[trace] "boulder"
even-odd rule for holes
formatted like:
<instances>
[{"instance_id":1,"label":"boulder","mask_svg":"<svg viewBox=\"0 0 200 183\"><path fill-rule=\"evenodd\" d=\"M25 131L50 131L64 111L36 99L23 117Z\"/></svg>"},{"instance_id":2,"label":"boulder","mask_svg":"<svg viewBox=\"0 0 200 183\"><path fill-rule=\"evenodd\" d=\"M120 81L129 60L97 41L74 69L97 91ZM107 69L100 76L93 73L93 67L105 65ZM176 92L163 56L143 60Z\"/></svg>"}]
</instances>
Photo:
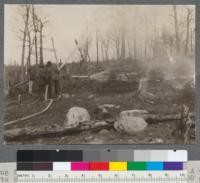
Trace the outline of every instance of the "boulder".
<instances>
[{"instance_id":1,"label":"boulder","mask_svg":"<svg viewBox=\"0 0 200 183\"><path fill-rule=\"evenodd\" d=\"M120 118L115 122L114 126L116 130L120 132L124 132L128 134L135 134L135 133L144 131L146 129L147 125L146 121L142 118L141 117L125 116L120 116Z\"/></svg>"},{"instance_id":2,"label":"boulder","mask_svg":"<svg viewBox=\"0 0 200 183\"><path fill-rule=\"evenodd\" d=\"M79 125L81 123L85 122L90 121L90 117L89 113L85 108L79 107L73 107L71 108L70 108L66 116L66 118L65 123L66 127L75 127Z\"/></svg>"},{"instance_id":3,"label":"boulder","mask_svg":"<svg viewBox=\"0 0 200 183\"><path fill-rule=\"evenodd\" d=\"M120 114L120 118L125 117L140 117L146 120L148 116L149 112L145 110L124 110L126 111L122 111Z\"/></svg>"}]
</instances>

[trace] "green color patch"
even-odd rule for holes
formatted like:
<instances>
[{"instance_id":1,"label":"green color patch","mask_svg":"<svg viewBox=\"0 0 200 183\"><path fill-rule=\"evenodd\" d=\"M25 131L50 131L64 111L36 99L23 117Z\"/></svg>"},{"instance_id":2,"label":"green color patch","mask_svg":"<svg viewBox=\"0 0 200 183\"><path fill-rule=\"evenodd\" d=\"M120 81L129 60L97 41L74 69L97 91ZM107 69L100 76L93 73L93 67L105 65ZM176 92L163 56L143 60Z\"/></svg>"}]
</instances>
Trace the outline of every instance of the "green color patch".
<instances>
[{"instance_id":1,"label":"green color patch","mask_svg":"<svg viewBox=\"0 0 200 183\"><path fill-rule=\"evenodd\" d=\"M147 170L147 163L145 162L128 162L127 165L127 169L130 170Z\"/></svg>"}]
</instances>

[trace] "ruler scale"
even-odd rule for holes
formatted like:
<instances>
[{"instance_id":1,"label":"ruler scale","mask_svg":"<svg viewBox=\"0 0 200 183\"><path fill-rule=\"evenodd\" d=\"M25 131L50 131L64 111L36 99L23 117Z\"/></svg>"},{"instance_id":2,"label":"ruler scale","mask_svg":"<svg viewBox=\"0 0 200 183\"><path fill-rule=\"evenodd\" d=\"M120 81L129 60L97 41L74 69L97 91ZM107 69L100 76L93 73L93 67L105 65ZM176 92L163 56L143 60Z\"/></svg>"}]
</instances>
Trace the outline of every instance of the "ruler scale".
<instances>
[{"instance_id":1,"label":"ruler scale","mask_svg":"<svg viewBox=\"0 0 200 183\"><path fill-rule=\"evenodd\" d=\"M47 171L43 172L39 171L40 172L24 171L18 171L17 173L17 177L18 183L22 183L29 182L33 183L37 182L44 183L51 183L78 182L83 182L88 183L93 182L98 183L102 182L105 183L120 182L124 183L128 182L139 183L143 182L148 183L160 182L167 183L186 183L187 181L187 171L164 171L166 172L160 171L145 171L147 172L142 171L132 172L122 171L118 172L112 171L107 172L103 171L99 172L94 171L92 172L87 171L85 172L82 171L66 173L65 171Z\"/></svg>"},{"instance_id":2,"label":"ruler scale","mask_svg":"<svg viewBox=\"0 0 200 183\"><path fill-rule=\"evenodd\" d=\"M143 171L121 172L106 172L110 174L108 174L107 175L105 171L98 172L93 172L95 176L90 177L90 182L102 182L103 179L105 183L116 182L116 178L112 179L111 180L112 176L119 176L118 180L123 182L125 179L124 183L128 182L141 181L138 183L141 183L142 176L145 183L147 183L146 182L147 177L150 181L150 183L161 183L165 181L165 182L174 183L182 183L186 182L184 177L182 177L184 172L184 176L186 172L180 171L168 171L167 173L163 172L155 171L151 172L152 177L149 179L149 171L148 173ZM43 173L43 177L45 172L47 173L47 171L27 171L26 173L23 171L16 171L16 163L0 163L0 182L2 183L6 182L7 183L17 183L21 181L21 183L27 183L31 177L34 181L31 183L39 183L42 181L38 180L39 176L37 175L42 175ZM187 183L200 183L200 161L188 161L186 164ZM69 182L68 179L80 172L68 172L64 171L64 173L61 171L55 171L58 172L54 175L51 170L49 174L53 176L47 181L56 183L60 183L59 182L63 183L67 181ZM71 181L75 183L76 181L79 182L83 180L81 179L85 179L79 176L77 180L77 178L70 179ZM81 171L81 176L86 176L86 172ZM104 179L100 178L102 177L101 173L104 176L109 176L107 177L103 177ZM25 178L21 175L26 175L26 181L25 182ZM45 183L44 181L45 179L43 178L43 182L41 183ZM168 179L168 177L172 178L174 179ZM64 174L67 177L63 177ZM60 174L60 179L59 177ZM124 175L125 177L122 176ZM67 180L65 179L68 178Z\"/></svg>"}]
</instances>

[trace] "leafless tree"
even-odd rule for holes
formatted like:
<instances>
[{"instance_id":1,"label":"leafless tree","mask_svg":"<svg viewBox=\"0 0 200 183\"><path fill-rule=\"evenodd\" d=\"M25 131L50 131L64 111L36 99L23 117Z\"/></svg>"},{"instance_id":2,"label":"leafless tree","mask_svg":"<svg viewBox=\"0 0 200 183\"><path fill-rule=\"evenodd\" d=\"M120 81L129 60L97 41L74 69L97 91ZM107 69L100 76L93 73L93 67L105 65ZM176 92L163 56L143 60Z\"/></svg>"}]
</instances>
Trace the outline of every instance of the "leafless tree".
<instances>
[{"instance_id":1,"label":"leafless tree","mask_svg":"<svg viewBox=\"0 0 200 183\"><path fill-rule=\"evenodd\" d=\"M177 10L177 6L175 5L173 5L173 11L174 25L175 33L176 45L176 49L179 53L180 49L180 40L179 27L179 23Z\"/></svg>"},{"instance_id":2,"label":"leafless tree","mask_svg":"<svg viewBox=\"0 0 200 183\"><path fill-rule=\"evenodd\" d=\"M35 55L36 65L38 65L38 43L37 39L38 35L37 35L39 31L38 18L36 14L34 5L32 5L32 20L33 24L34 38L35 51Z\"/></svg>"},{"instance_id":3,"label":"leafless tree","mask_svg":"<svg viewBox=\"0 0 200 183\"><path fill-rule=\"evenodd\" d=\"M99 32L100 31L96 30L96 60L98 66L99 58Z\"/></svg>"},{"instance_id":4,"label":"leafless tree","mask_svg":"<svg viewBox=\"0 0 200 183\"><path fill-rule=\"evenodd\" d=\"M23 36L22 43L22 47L21 62L21 74L20 79L22 83L25 79L25 53L26 41L28 29L29 22L30 12L30 6L31 5L27 4L22 6L22 10L24 11L22 16L23 16L24 23L24 27L22 32Z\"/></svg>"},{"instance_id":5,"label":"leafless tree","mask_svg":"<svg viewBox=\"0 0 200 183\"><path fill-rule=\"evenodd\" d=\"M110 36L111 37L111 41L115 52L116 54L116 59L119 60L120 60L121 52L121 48L120 50L121 46L121 42L120 35L121 37L120 31L116 29L116 30L113 31Z\"/></svg>"},{"instance_id":6,"label":"leafless tree","mask_svg":"<svg viewBox=\"0 0 200 183\"><path fill-rule=\"evenodd\" d=\"M110 41L107 35L106 37L102 38L101 41L102 46L102 50L104 53L103 52L106 61L109 61L109 51Z\"/></svg>"},{"instance_id":7,"label":"leafless tree","mask_svg":"<svg viewBox=\"0 0 200 183\"><path fill-rule=\"evenodd\" d=\"M27 39L28 45L28 49L27 64L28 69L31 65L31 59L32 49L34 41L35 40L31 38L31 30L30 26L28 26L27 31L27 35L28 41Z\"/></svg>"},{"instance_id":8,"label":"leafless tree","mask_svg":"<svg viewBox=\"0 0 200 183\"><path fill-rule=\"evenodd\" d=\"M39 28L40 42L40 65L43 65L43 33L44 23L40 18L39 20L39 24L40 24Z\"/></svg>"},{"instance_id":9,"label":"leafless tree","mask_svg":"<svg viewBox=\"0 0 200 183\"><path fill-rule=\"evenodd\" d=\"M189 8L187 8L186 24L186 31L185 46L185 54L188 55L188 54L189 48L188 50L189 46L190 32L190 27L192 20L192 16L193 10Z\"/></svg>"}]
</instances>

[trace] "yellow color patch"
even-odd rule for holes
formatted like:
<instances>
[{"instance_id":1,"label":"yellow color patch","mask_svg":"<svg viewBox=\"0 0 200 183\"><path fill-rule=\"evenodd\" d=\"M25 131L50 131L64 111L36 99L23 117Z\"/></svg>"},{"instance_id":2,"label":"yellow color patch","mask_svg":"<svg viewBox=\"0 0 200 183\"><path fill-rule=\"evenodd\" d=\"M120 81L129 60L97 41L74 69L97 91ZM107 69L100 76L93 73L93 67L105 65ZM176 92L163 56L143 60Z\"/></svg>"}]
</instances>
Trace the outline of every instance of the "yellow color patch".
<instances>
[{"instance_id":1,"label":"yellow color patch","mask_svg":"<svg viewBox=\"0 0 200 183\"><path fill-rule=\"evenodd\" d=\"M112 171L126 171L127 169L127 162L109 162L109 170Z\"/></svg>"}]
</instances>

